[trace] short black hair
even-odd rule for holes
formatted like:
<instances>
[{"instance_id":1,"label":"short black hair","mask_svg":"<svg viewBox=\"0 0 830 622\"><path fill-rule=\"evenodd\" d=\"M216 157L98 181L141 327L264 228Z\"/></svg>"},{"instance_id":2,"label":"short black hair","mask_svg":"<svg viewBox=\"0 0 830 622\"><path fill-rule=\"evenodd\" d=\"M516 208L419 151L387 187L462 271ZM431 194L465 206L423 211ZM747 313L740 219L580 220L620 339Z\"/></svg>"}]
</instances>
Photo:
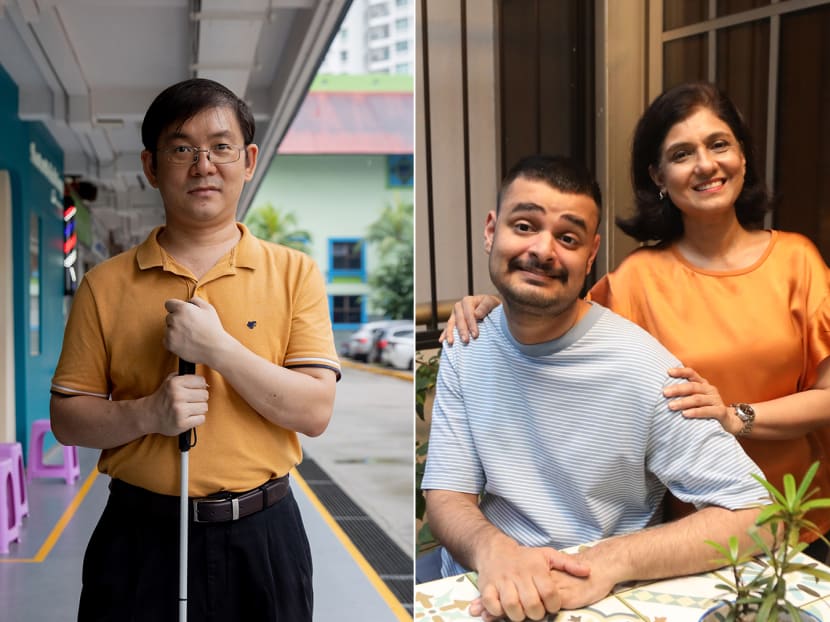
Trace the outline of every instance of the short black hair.
<instances>
[{"instance_id":1,"label":"short black hair","mask_svg":"<svg viewBox=\"0 0 830 622\"><path fill-rule=\"evenodd\" d=\"M520 177L545 183L551 187L565 193L586 195L592 198L596 204L601 215L602 198L599 186L592 175L585 166L573 158L559 155L533 154L522 158L512 166L503 179L501 185L498 198L497 211L500 207L505 192L512 182Z\"/></svg>"},{"instance_id":2,"label":"short black hair","mask_svg":"<svg viewBox=\"0 0 830 622\"><path fill-rule=\"evenodd\" d=\"M153 154L153 166L156 166L156 154L161 133L172 124L183 124L207 108L226 107L232 109L235 114L241 130L245 147L253 142L255 130L255 121L248 105L225 86L212 80L201 78L193 78L169 86L156 97L146 112L141 128L141 135L144 148Z\"/></svg>"},{"instance_id":3,"label":"short black hair","mask_svg":"<svg viewBox=\"0 0 830 622\"><path fill-rule=\"evenodd\" d=\"M761 229L769 203L767 189L756 165L754 147L749 129L737 107L717 86L707 82L692 82L678 85L666 91L655 99L643 114L636 127L632 146L630 175L635 197L635 214L628 218L617 218L616 222L622 231L641 242L655 241L666 244L680 237L684 232L681 212L668 197L658 198L659 189L651 177L649 169L659 167L662 145L671 128L701 109L708 109L728 125L741 147L746 163L743 187L735 203L736 215L741 225L748 229Z\"/></svg>"}]
</instances>

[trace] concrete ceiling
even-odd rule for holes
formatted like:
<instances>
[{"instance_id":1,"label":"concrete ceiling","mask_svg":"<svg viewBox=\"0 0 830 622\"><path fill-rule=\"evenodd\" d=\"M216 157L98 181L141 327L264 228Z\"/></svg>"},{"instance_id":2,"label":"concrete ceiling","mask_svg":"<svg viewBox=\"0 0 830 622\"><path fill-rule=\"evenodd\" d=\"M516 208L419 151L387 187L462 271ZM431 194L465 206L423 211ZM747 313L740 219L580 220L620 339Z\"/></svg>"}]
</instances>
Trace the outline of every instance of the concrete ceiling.
<instances>
[{"instance_id":1,"label":"concrete ceiling","mask_svg":"<svg viewBox=\"0 0 830 622\"><path fill-rule=\"evenodd\" d=\"M147 184L140 166L140 126L145 110L161 89L189 77L207 77L223 83L249 103L257 121L256 139L262 154L256 177L245 189L237 216L244 215L273 153L284 135L351 0L0 0L0 63L20 87L20 118L45 122L64 150L65 173L98 184L98 198L89 204L96 225L112 232L117 245L128 246L137 243L164 218L158 193Z\"/></svg>"}]
</instances>

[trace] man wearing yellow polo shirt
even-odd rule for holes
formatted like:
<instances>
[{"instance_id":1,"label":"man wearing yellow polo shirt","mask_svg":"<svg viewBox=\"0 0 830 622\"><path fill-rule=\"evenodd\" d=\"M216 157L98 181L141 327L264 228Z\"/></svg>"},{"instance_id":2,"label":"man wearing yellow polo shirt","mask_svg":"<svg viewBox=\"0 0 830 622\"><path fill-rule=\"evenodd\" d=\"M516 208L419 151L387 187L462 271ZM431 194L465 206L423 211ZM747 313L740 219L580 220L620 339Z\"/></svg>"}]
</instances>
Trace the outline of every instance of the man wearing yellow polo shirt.
<instances>
[{"instance_id":1,"label":"man wearing yellow polo shirt","mask_svg":"<svg viewBox=\"0 0 830 622\"><path fill-rule=\"evenodd\" d=\"M90 270L77 291L66 329L62 354L52 384L51 418L54 434L63 443L102 449L98 469L111 477L109 501L85 555L79 620L175 620L177 611L179 454L176 436L196 427L198 440L190 453L189 494L193 499L189 531L188 598L191 620L310 621L312 616L311 557L302 521L288 485L288 471L302 459L298 433L316 437L325 430L331 415L339 369L322 278L314 262L304 254L256 239L234 218L241 191L254 172L257 160L253 118L246 104L219 83L196 78L168 87L149 107L142 126L142 160L147 180L159 190L165 206L165 225L154 230L142 244ZM196 374L177 376L178 359L196 362Z\"/></svg>"}]
</instances>

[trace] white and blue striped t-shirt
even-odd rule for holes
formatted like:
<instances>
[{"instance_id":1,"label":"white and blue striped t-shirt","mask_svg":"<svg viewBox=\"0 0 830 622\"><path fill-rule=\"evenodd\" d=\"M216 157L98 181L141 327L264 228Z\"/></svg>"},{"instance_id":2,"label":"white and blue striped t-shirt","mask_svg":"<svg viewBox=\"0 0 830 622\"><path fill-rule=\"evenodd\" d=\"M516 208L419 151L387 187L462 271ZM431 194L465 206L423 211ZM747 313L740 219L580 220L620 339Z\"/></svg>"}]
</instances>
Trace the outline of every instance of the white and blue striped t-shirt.
<instances>
[{"instance_id":1,"label":"white and blue striped t-shirt","mask_svg":"<svg viewBox=\"0 0 830 622\"><path fill-rule=\"evenodd\" d=\"M700 507L714 505L736 509L758 504L766 492L749 474L762 472L746 455L738 443L715 419L687 419L670 409L662 391L666 385L682 381L668 377L666 369L680 365L676 358L640 327L594 303L588 313L564 336L543 344L522 345L511 336L501 306L480 324L480 336L469 344L443 348L437 382L423 489L442 489L483 495L480 506L487 519L523 545L562 548L638 530L660 520L659 506L667 487L680 499ZM445 552L442 569L445 576L466 571Z\"/></svg>"}]
</instances>

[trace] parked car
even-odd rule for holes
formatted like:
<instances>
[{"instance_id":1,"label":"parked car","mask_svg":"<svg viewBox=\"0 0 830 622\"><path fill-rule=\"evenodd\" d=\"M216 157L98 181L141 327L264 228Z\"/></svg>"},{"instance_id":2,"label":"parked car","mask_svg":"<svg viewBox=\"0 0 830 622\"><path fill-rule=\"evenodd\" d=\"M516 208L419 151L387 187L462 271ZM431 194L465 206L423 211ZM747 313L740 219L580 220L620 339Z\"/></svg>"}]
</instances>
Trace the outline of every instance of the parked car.
<instances>
[{"instance_id":1,"label":"parked car","mask_svg":"<svg viewBox=\"0 0 830 622\"><path fill-rule=\"evenodd\" d=\"M391 334L394 329L403 330L409 329L414 331L414 325L412 320L394 320L389 324L374 331L374 341L368 357L368 363L382 363L381 356L386 343L381 341L387 333Z\"/></svg>"},{"instance_id":2,"label":"parked car","mask_svg":"<svg viewBox=\"0 0 830 622\"><path fill-rule=\"evenodd\" d=\"M414 352L414 328L411 324L407 327L393 327L385 329L378 342L380 350L380 359L382 363L397 369L409 370L413 368Z\"/></svg>"},{"instance_id":3,"label":"parked car","mask_svg":"<svg viewBox=\"0 0 830 622\"><path fill-rule=\"evenodd\" d=\"M347 343L341 344L341 352L354 359L360 361L368 362L373 354L377 356L374 349L381 330L396 323L402 323L398 320L382 320L365 323L354 333L350 337ZM411 321L404 322L409 326L413 325Z\"/></svg>"}]
</instances>

